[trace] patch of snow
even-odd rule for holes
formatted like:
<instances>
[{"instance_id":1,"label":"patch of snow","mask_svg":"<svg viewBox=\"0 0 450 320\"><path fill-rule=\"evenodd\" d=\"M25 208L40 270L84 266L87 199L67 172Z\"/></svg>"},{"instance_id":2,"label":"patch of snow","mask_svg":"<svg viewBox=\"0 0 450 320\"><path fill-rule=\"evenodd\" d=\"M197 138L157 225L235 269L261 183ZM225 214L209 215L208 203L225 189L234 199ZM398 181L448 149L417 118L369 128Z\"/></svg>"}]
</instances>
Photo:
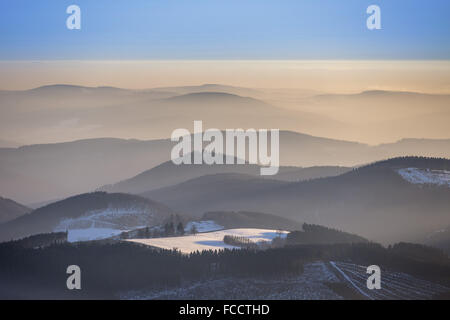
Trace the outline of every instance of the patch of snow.
<instances>
[{"instance_id":1,"label":"patch of snow","mask_svg":"<svg viewBox=\"0 0 450 320\"><path fill-rule=\"evenodd\" d=\"M55 232L68 231L68 242L88 241L108 238L130 230L136 228L142 228L155 222L155 215L146 206L132 206L125 208L111 207L99 210L88 211L80 217L63 219L53 230Z\"/></svg>"},{"instance_id":2,"label":"patch of snow","mask_svg":"<svg viewBox=\"0 0 450 320\"><path fill-rule=\"evenodd\" d=\"M239 229L230 229L210 232L200 233L195 235L191 235L176 237L157 238L145 239L130 239L125 241L133 242L169 250L176 249L183 253L188 254L197 251L210 250L239 249L239 247L228 245L223 242L223 239L225 235L245 237L254 242L269 242L279 236L286 237L288 231L281 231L280 235L277 230L245 228Z\"/></svg>"},{"instance_id":3,"label":"patch of snow","mask_svg":"<svg viewBox=\"0 0 450 320\"><path fill-rule=\"evenodd\" d=\"M99 240L108 238L119 234L127 230L122 230L107 228L87 228L83 229L68 229L68 242L77 242L84 241Z\"/></svg>"},{"instance_id":4,"label":"patch of snow","mask_svg":"<svg viewBox=\"0 0 450 320\"><path fill-rule=\"evenodd\" d=\"M403 168L397 170L398 174L404 179L411 183L416 184L433 184L450 187L450 171L444 170L419 169L417 168Z\"/></svg>"},{"instance_id":5,"label":"patch of snow","mask_svg":"<svg viewBox=\"0 0 450 320\"><path fill-rule=\"evenodd\" d=\"M185 231L186 232L190 232L191 230L194 225L198 232L207 232L220 230L224 229L224 227L215 223L214 221L210 220L205 220L203 221L192 221L186 224Z\"/></svg>"},{"instance_id":6,"label":"patch of snow","mask_svg":"<svg viewBox=\"0 0 450 320\"><path fill-rule=\"evenodd\" d=\"M63 231L69 229L96 228L112 228L121 229L146 225L151 221L154 216L153 214L144 208L137 207L137 208L132 207L130 208L108 208L100 210L96 210L88 211L80 217L74 218L69 218L61 220L57 227L56 226L55 231Z\"/></svg>"}]
</instances>

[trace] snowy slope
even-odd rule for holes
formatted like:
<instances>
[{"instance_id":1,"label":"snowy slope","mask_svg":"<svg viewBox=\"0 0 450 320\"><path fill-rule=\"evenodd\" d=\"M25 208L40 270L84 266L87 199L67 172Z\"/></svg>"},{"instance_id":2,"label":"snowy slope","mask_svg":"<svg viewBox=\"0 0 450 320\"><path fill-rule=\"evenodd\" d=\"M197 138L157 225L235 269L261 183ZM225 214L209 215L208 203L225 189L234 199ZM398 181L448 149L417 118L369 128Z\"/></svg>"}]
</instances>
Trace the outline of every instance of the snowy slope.
<instances>
[{"instance_id":1,"label":"snowy slope","mask_svg":"<svg viewBox=\"0 0 450 320\"><path fill-rule=\"evenodd\" d=\"M197 232L207 232L221 230L225 228L211 220L204 220L202 221L192 221L186 224L185 231L186 232L190 232L195 225L195 229L196 227Z\"/></svg>"},{"instance_id":2,"label":"snowy slope","mask_svg":"<svg viewBox=\"0 0 450 320\"><path fill-rule=\"evenodd\" d=\"M183 253L191 253L196 251L232 249L234 248L239 249L239 247L235 247L224 243L223 239L225 235L229 235L249 238L253 242L269 242L278 236L277 230L263 229L253 229L248 228L244 229L230 229L211 232L199 233L195 235L182 236L178 237L157 238L147 239L131 239L126 241L128 241L151 246L170 250L175 248ZM282 235L284 238L288 232L283 230Z\"/></svg>"},{"instance_id":3,"label":"snowy slope","mask_svg":"<svg viewBox=\"0 0 450 320\"><path fill-rule=\"evenodd\" d=\"M78 195L48 204L16 219L0 225L0 241L22 238L35 234L63 231L69 230L69 239L77 239L71 235L73 229L83 233L82 238L88 240L103 238L112 233L104 229L114 229L114 233L132 230L142 227L150 227L159 225L175 213L163 204L139 196L126 194L99 192L92 192Z\"/></svg>"},{"instance_id":4,"label":"snowy slope","mask_svg":"<svg viewBox=\"0 0 450 320\"><path fill-rule=\"evenodd\" d=\"M68 230L68 242L74 242L96 240L108 238L119 234L125 231L144 227L150 224L154 221L154 215L151 209L144 206L138 206L126 208L109 208L101 210L88 211L85 215L72 219L63 219L54 229L55 232Z\"/></svg>"},{"instance_id":5,"label":"snowy slope","mask_svg":"<svg viewBox=\"0 0 450 320\"><path fill-rule=\"evenodd\" d=\"M79 242L84 241L99 240L109 238L128 230L123 230L108 228L100 228L90 227L92 228L80 229L72 229L68 230L68 242Z\"/></svg>"},{"instance_id":6,"label":"snowy slope","mask_svg":"<svg viewBox=\"0 0 450 320\"><path fill-rule=\"evenodd\" d=\"M416 184L433 184L450 187L450 171L442 170L421 169L415 168L404 168L396 170L403 178L411 183Z\"/></svg>"}]
</instances>

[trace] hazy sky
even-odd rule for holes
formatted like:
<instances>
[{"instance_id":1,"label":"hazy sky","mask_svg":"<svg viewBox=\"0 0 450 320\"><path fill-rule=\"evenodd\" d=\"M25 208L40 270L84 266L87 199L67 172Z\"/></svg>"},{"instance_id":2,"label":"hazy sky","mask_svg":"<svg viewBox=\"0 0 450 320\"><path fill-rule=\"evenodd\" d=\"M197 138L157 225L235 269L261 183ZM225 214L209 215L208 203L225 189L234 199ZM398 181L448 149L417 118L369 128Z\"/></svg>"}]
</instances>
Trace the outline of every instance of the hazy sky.
<instances>
[{"instance_id":1,"label":"hazy sky","mask_svg":"<svg viewBox=\"0 0 450 320\"><path fill-rule=\"evenodd\" d=\"M108 85L129 88L148 88L160 86L192 85L211 83L270 88L276 87L297 88L342 92L351 92L370 89L405 90L444 93L450 92L450 0L344 0L144 0L70 0L0 1L0 89L26 89L48 84L64 83L94 86ZM66 7L75 3L81 7L81 30L67 30L66 25ZM380 5L382 30L368 30L366 26L367 7L372 4Z\"/></svg>"},{"instance_id":2,"label":"hazy sky","mask_svg":"<svg viewBox=\"0 0 450 320\"><path fill-rule=\"evenodd\" d=\"M0 4L0 60L43 60L66 59L76 60L185 59L369 59L450 59L450 18L450 0L344 0L132 0L57 0L28 1L24 0L2 0ZM366 9L371 3L381 6L382 30L370 31L366 28ZM82 27L79 31L66 29L66 7L74 3L81 7Z\"/></svg>"},{"instance_id":3,"label":"hazy sky","mask_svg":"<svg viewBox=\"0 0 450 320\"><path fill-rule=\"evenodd\" d=\"M0 62L0 89L16 90L34 88L42 85L61 84L72 84L88 86L112 86L125 88L140 89L167 86L199 85L206 83L215 83L258 88L293 88L332 92L354 92L377 89L384 90L413 91L433 93L450 93L450 61L349 61L265 60L194 60L188 61L182 60L162 61L148 60L146 61L44 61L36 62L16 61Z\"/></svg>"}]
</instances>

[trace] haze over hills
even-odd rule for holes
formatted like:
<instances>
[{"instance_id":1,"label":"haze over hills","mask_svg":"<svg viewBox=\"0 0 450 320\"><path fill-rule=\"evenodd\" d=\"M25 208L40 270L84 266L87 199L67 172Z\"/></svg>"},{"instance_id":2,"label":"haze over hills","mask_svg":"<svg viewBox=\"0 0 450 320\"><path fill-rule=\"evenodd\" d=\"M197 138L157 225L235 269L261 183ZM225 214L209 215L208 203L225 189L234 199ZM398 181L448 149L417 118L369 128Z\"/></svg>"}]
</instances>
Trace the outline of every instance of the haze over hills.
<instances>
[{"instance_id":1,"label":"haze over hills","mask_svg":"<svg viewBox=\"0 0 450 320\"><path fill-rule=\"evenodd\" d=\"M95 192L95 193L82 194L47 205L15 219L0 225L0 242L40 233L47 233L55 231L69 231L69 240L72 232L78 233L88 237L105 230L112 235L131 229L144 226L158 225L175 212L164 205L148 199L133 195L114 193Z\"/></svg>"},{"instance_id":2,"label":"haze over hills","mask_svg":"<svg viewBox=\"0 0 450 320\"><path fill-rule=\"evenodd\" d=\"M228 85L218 84L205 84L201 85L191 86L167 87L159 87L152 90L159 90L165 92L173 92L180 95L198 92L220 92L227 93L235 95L246 96L252 97L258 99L259 96L263 91L257 89L240 87Z\"/></svg>"},{"instance_id":3,"label":"haze over hills","mask_svg":"<svg viewBox=\"0 0 450 320\"><path fill-rule=\"evenodd\" d=\"M13 200L0 197L0 224L14 219L25 214L30 212L32 210L31 209L14 201Z\"/></svg>"},{"instance_id":4,"label":"haze over hills","mask_svg":"<svg viewBox=\"0 0 450 320\"><path fill-rule=\"evenodd\" d=\"M171 135L172 131L178 128L185 128L192 130L194 120L202 120L205 129L210 128L224 129L231 128L281 128L289 130L300 128L304 131L315 128L333 128L337 130L344 129L346 125L323 115L319 116L311 112L295 111L279 108L257 99L220 92L196 92L158 100L92 109L85 116L92 122L102 123L102 128L99 129L103 135L112 136L122 136L142 138L165 138Z\"/></svg>"},{"instance_id":5,"label":"haze over hills","mask_svg":"<svg viewBox=\"0 0 450 320\"><path fill-rule=\"evenodd\" d=\"M0 1L0 118L0 299L113 300L187 300L174 308L162 306L163 318L212 318L216 315L269 315L278 320L268 302L215 308L207 300L450 300L450 41L450 0L381 1L380 6L360 1L117 1L26 1ZM159 318L153 307L143 316ZM301 306L292 314L305 316ZM356 312L349 307L345 316Z\"/></svg>"},{"instance_id":6,"label":"haze over hills","mask_svg":"<svg viewBox=\"0 0 450 320\"><path fill-rule=\"evenodd\" d=\"M152 90L128 90L106 87L91 88L77 86L56 85L42 87L26 91L4 92L0 94L0 136L26 143L56 142L55 137L60 141L109 136L144 139L167 138L177 128L191 128L194 120L202 120L209 128L277 128L290 129L301 128L305 130L314 126L342 129L344 125L323 116L318 116L310 112L294 111L278 108L263 101L226 92L199 92L192 88L185 93L179 94L170 91ZM225 89L229 87L214 86L218 89Z\"/></svg>"},{"instance_id":7,"label":"haze over hills","mask_svg":"<svg viewBox=\"0 0 450 320\"><path fill-rule=\"evenodd\" d=\"M261 167L258 165L245 164L221 165L209 165L205 164L195 165L185 165L187 164L176 165L171 161L167 161L151 169L145 171L129 179L124 180L111 185L106 185L98 189L109 192L120 192L138 194L148 191L177 184L201 176L222 173L238 173L256 176L260 176L260 171ZM265 178L286 181L296 181L312 179L321 177L334 176L344 173L351 169L347 167L329 166L317 166L308 168L296 167L280 167L278 173L272 176L261 176L261 178Z\"/></svg>"},{"instance_id":8,"label":"haze over hills","mask_svg":"<svg viewBox=\"0 0 450 320\"><path fill-rule=\"evenodd\" d=\"M351 95L338 95L322 94L305 97L303 90L290 90L288 94L280 94L281 90L254 89L214 84L196 86L172 87L143 90L132 90L109 87L86 87L71 85L51 85L23 91L0 91L0 136L6 140L17 141L22 144L53 142L91 138L110 137L149 139L167 138L175 128L191 128L193 120L202 120L207 128L277 128L337 139L364 142L376 144L399 140L406 137L435 139L450 138L447 125L450 114L450 95L440 95L386 91L369 91Z\"/></svg>"},{"instance_id":9,"label":"haze over hills","mask_svg":"<svg viewBox=\"0 0 450 320\"><path fill-rule=\"evenodd\" d=\"M248 212L240 211L236 212L220 211L214 211L212 212L207 212L202 216L202 220L209 221L213 221L217 224L224 227L225 229L244 228L273 229L293 231L295 230L299 231L303 230L303 224L297 221L270 214L257 212Z\"/></svg>"},{"instance_id":10,"label":"haze over hills","mask_svg":"<svg viewBox=\"0 0 450 320\"><path fill-rule=\"evenodd\" d=\"M72 195L94 190L100 185L112 183L134 175L167 160L170 156L170 140L141 141L105 138L85 140L63 143L26 146L18 148L0 149L0 193L10 198L14 198L23 203L39 202L66 197ZM13 197L16 194L18 198Z\"/></svg>"},{"instance_id":11,"label":"haze over hills","mask_svg":"<svg viewBox=\"0 0 450 320\"><path fill-rule=\"evenodd\" d=\"M20 144L16 142L12 141L9 141L0 139L0 148L11 148L20 146Z\"/></svg>"},{"instance_id":12,"label":"haze over hills","mask_svg":"<svg viewBox=\"0 0 450 320\"><path fill-rule=\"evenodd\" d=\"M448 209L450 205L450 188L441 185L412 183L399 174L398 169L417 166L418 161L413 158L404 158L399 160L395 159L361 168L336 177L332 177L302 182L283 182L258 178L251 176L231 174L205 176L187 181L178 185L148 192L143 195L164 203L170 203L171 207L188 213L200 215L208 211L237 211L241 210L271 213L304 222L328 226L359 234L371 240L375 240L385 243L415 239L420 235L440 229L442 225L450 224ZM442 170L449 167L450 160L437 160L438 165L434 162L422 161L431 169Z\"/></svg>"},{"instance_id":13,"label":"haze over hills","mask_svg":"<svg viewBox=\"0 0 450 320\"><path fill-rule=\"evenodd\" d=\"M0 194L8 198L12 198L24 204L43 202L95 190L102 186L116 183L132 177L170 160L171 149L176 144L168 139L146 141L105 138L82 140L62 143L25 146L17 148L0 148ZM450 157L450 140L409 139L386 145L373 146L352 142L321 138L288 131L280 131L280 165L304 167L319 166L355 166L391 157L413 155L423 156Z\"/></svg>"},{"instance_id":14,"label":"haze over hills","mask_svg":"<svg viewBox=\"0 0 450 320\"><path fill-rule=\"evenodd\" d=\"M183 212L198 216L199 218L205 211L228 211L245 210L259 212L268 212L264 210L249 210L245 207L241 208L237 205L241 200L245 201L251 198L256 194L263 194L289 184L288 182L262 178L246 174L230 173L223 173L198 177L176 185L143 193L142 196L147 197L153 197L159 201L166 204L170 202L173 208L177 210L183 208ZM271 213L278 214L278 212L269 211Z\"/></svg>"},{"instance_id":15,"label":"haze over hills","mask_svg":"<svg viewBox=\"0 0 450 320\"><path fill-rule=\"evenodd\" d=\"M295 104L289 107L304 111L309 111L328 116L338 121L343 121L353 125L343 132L335 132L334 137L338 139L350 139L347 137L360 137L355 140L371 143L383 143L408 137L415 138L449 138L448 122L450 118L450 95L428 94L413 92L389 91L374 90L353 94L324 94L297 100ZM279 105L284 105L281 101Z\"/></svg>"}]
</instances>

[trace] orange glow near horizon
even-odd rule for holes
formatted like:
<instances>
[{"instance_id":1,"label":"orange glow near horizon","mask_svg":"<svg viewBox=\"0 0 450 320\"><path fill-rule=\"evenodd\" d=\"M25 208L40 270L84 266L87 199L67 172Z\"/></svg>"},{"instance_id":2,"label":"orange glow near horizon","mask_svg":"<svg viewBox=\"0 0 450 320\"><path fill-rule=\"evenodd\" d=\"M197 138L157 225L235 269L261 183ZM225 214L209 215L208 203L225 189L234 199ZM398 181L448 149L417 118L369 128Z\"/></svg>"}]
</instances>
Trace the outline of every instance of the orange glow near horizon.
<instances>
[{"instance_id":1,"label":"orange glow near horizon","mask_svg":"<svg viewBox=\"0 0 450 320\"><path fill-rule=\"evenodd\" d=\"M133 61L62 61L0 61L0 90L23 90L51 84L69 84L85 86L111 86L132 89L145 89L158 87L196 85L212 83L255 88L278 89L301 89L325 92L348 93L370 90L382 90L411 91L427 93L450 94L450 61L354 61L270 60L175 60L161 61L157 60Z\"/></svg>"}]
</instances>

